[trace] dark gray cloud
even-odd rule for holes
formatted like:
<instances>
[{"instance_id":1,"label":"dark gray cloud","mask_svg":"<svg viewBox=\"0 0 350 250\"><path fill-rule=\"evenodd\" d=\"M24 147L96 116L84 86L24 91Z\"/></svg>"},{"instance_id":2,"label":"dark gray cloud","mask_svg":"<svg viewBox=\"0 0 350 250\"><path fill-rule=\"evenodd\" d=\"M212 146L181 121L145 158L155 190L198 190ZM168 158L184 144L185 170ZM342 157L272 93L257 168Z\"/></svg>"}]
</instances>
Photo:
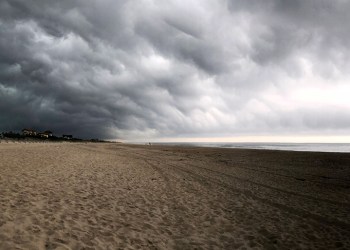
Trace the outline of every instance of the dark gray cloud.
<instances>
[{"instance_id":1,"label":"dark gray cloud","mask_svg":"<svg viewBox=\"0 0 350 250\"><path fill-rule=\"evenodd\" d=\"M321 133L325 132L350 133L350 105L346 93L350 94L349 77L349 21L350 2L346 0L325 1L315 0L303 1L275 0L261 1L255 0L205 1L166 1L147 0L137 1L93 0L59 1L29 0L1 0L0 5L0 130L18 130L24 127L32 127L39 130L52 129L56 134L71 133L81 137L120 138L125 139L188 136L219 136L267 133Z\"/></svg>"}]
</instances>

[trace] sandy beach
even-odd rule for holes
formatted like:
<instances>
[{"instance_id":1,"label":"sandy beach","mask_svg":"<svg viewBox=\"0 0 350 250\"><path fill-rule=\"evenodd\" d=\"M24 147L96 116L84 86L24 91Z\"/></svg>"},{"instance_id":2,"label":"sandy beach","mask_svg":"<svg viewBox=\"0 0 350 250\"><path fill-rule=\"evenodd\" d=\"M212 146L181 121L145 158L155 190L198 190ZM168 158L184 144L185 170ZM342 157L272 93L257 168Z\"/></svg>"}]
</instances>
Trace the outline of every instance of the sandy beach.
<instances>
[{"instance_id":1,"label":"sandy beach","mask_svg":"<svg viewBox=\"0 0 350 250\"><path fill-rule=\"evenodd\" d=\"M1 141L0 149L0 249L197 249L350 249L350 154L203 148L128 145L113 143L8 143Z\"/></svg>"}]
</instances>

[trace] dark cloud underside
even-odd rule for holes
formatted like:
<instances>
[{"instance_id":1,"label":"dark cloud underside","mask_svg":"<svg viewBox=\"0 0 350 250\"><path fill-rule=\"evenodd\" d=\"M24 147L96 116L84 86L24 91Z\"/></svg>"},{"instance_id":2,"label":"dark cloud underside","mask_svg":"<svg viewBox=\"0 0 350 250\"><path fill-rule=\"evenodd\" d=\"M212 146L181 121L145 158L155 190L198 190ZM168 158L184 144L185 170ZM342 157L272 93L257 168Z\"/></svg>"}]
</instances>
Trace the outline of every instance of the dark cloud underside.
<instances>
[{"instance_id":1,"label":"dark cloud underside","mask_svg":"<svg viewBox=\"0 0 350 250\"><path fill-rule=\"evenodd\" d=\"M253 1L236 0L218 1L125 1L105 0L99 1L85 0L67 1L21 0L2 0L0 4L0 131L30 127L40 130L51 129L57 134L70 133L86 138L146 138L186 136L222 136L242 134L323 132L350 133L350 104L347 99L350 89L349 85L350 27L350 2L346 0L287 1L283 0Z\"/></svg>"}]
</instances>

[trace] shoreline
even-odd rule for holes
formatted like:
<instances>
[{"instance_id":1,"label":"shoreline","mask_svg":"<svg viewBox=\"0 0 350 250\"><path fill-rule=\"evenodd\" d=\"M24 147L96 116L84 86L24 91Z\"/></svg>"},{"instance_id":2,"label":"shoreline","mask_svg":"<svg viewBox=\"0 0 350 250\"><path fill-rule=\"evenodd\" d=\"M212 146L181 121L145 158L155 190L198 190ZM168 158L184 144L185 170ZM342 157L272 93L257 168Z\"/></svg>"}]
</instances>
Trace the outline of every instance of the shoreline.
<instances>
[{"instance_id":1,"label":"shoreline","mask_svg":"<svg viewBox=\"0 0 350 250\"><path fill-rule=\"evenodd\" d=\"M0 249L20 248L25 249L74 249L79 248L96 249L134 248L191 249L195 248L214 249L237 249L241 248L256 249L346 249L350 247L350 215L348 211L350 204L350 154L342 153L279 151L265 150L167 146L157 145L148 146L122 143L0 143L0 188L1 192L0 205Z\"/></svg>"}]
</instances>

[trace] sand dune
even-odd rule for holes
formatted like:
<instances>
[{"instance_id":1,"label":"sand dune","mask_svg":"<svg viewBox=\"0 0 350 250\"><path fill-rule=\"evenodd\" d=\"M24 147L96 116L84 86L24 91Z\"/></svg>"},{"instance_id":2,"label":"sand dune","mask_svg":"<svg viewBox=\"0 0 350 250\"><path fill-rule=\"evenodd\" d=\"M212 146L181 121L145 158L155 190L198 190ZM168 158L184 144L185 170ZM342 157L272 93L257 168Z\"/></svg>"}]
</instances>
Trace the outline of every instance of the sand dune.
<instances>
[{"instance_id":1,"label":"sand dune","mask_svg":"<svg viewBox=\"0 0 350 250\"><path fill-rule=\"evenodd\" d=\"M121 144L65 143L0 143L0 249L350 249L350 154L269 151L125 145Z\"/></svg>"}]
</instances>

